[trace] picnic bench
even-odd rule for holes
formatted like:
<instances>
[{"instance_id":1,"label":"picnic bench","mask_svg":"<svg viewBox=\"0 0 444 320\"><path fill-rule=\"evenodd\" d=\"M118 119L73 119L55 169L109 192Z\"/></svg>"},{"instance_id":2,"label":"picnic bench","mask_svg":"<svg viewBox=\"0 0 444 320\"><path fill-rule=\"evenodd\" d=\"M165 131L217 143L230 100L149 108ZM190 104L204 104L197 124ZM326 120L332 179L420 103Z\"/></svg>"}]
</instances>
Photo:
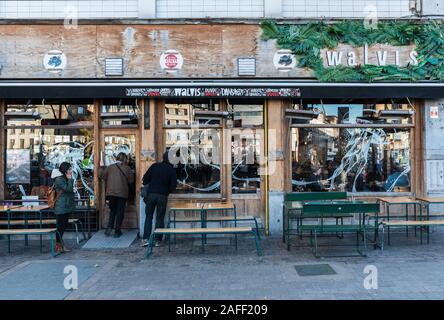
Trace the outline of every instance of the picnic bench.
<instances>
[{"instance_id":1,"label":"picnic bench","mask_svg":"<svg viewBox=\"0 0 444 320\"><path fill-rule=\"evenodd\" d=\"M250 234L254 236L256 247L257 253L259 257L263 254L261 249L257 232L250 227L231 227L229 228L158 228L153 231L149 239L149 242L146 253L146 258L149 258L151 255L153 250L154 238L157 235L175 235L179 234L183 235L198 234L236 234L234 235L243 234ZM170 250L170 241L168 241L169 245L169 252Z\"/></svg>"},{"instance_id":2,"label":"picnic bench","mask_svg":"<svg viewBox=\"0 0 444 320\"><path fill-rule=\"evenodd\" d=\"M319 201L307 202L303 204L303 208L301 214L301 219L315 217L320 219L320 224L302 225L298 226L303 230L310 232L310 245L316 258L321 256L318 253L318 235L322 233L326 234L351 233L356 233L356 245L359 256L366 256L367 246L367 237L366 214L379 212L379 204L375 203L370 203L358 200L344 201L338 201L329 202ZM359 214L358 223L343 224L342 220L339 225L337 217L349 217L354 218L355 214ZM362 236L364 248L364 252L361 251L359 243L360 236ZM336 218L336 224L329 224L326 219ZM331 255L328 257L338 257L338 255Z\"/></svg>"},{"instance_id":3,"label":"picnic bench","mask_svg":"<svg viewBox=\"0 0 444 320\"><path fill-rule=\"evenodd\" d=\"M303 192L295 193L293 192L285 194L283 210L283 242L287 244L287 250L290 250L291 245L290 240L291 235L298 235L302 240L302 234L303 228L301 228L304 217L302 216L303 204L309 201L323 201L330 202L336 200L347 200L347 192ZM341 219L345 217L342 213L338 213L336 218ZM296 221L296 229L292 228L292 221ZM320 218L315 215L311 214L310 218ZM291 232L296 230L296 234Z\"/></svg>"},{"instance_id":4,"label":"picnic bench","mask_svg":"<svg viewBox=\"0 0 444 320\"><path fill-rule=\"evenodd\" d=\"M56 225L56 219L32 219L28 220L20 219L13 219L9 220L0 220L0 226L24 226L25 228L28 226L41 226ZM79 226L80 224L81 228L83 236L83 240L86 240L86 236L85 232L83 228L83 225L80 219L69 219L67 223L72 224L75 226L77 244L80 244L79 233Z\"/></svg>"},{"instance_id":5,"label":"picnic bench","mask_svg":"<svg viewBox=\"0 0 444 320\"><path fill-rule=\"evenodd\" d=\"M37 229L0 229L0 235L5 236L7 236L8 240L8 253L11 253L11 243L10 238L11 236L20 235L37 235L39 236L48 235L50 236L51 246L51 254L54 258L55 254L55 235L57 231L55 228L51 228L39 229L35 228ZM40 251L42 254L42 245L40 245Z\"/></svg>"},{"instance_id":6,"label":"picnic bench","mask_svg":"<svg viewBox=\"0 0 444 320\"><path fill-rule=\"evenodd\" d=\"M202 241L202 251L208 234L233 234L235 237L235 247L237 251L237 238L239 234L253 234L256 240L256 246L258 253L262 254L259 245L258 240L260 240L257 221L255 217L237 217L236 208L234 204L229 202L212 202L210 203L188 203L176 206L172 206L169 210L167 228L157 228L152 233L148 245L146 257L148 257L152 254L153 240L155 235L166 235L168 239L168 246L169 252L171 247L171 236L181 235L200 234ZM228 221L234 222L234 227L207 228L207 222L226 222ZM200 228L176 228L176 223L186 223L188 222L200 222ZM197 217L182 217L178 218L175 213L179 211L186 212L196 212L200 215ZM248 220L254 221L256 228L248 227L238 227L237 224L240 221L246 221ZM217 211L228 212L232 212L232 215L219 216L213 217L208 217L208 213Z\"/></svg>"},{"instance_id":7,"label":"picnic bench","mask_svg":"<svg viewBox=\"0 0 444 320\"><path fill-rule=\"evenodd\" d=\"M379 226L382 226L381 241L381 250L383 250L384 246L384 240L385 228L396 227L420 227L421 229L427 229L427 233L429 236L429 227L432 226L443 226L444 224L444 220L428 220L406 221L398 220L400 221L391 220L389 221L382 221ZM423 242L422 231L421 233L421 238L420 236L421 245ZM429 243L429 237L427 237L427 243Z\"/></svg>"}]
</instances>

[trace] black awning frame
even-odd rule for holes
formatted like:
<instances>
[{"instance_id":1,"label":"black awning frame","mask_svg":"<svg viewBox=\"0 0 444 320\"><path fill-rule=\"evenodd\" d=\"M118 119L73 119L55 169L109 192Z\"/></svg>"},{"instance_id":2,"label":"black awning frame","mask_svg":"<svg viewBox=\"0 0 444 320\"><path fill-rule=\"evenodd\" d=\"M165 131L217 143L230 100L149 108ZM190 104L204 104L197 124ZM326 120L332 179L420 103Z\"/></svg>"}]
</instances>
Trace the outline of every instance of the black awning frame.
<instances>
[{"instance_id":1,"label":"black awning frame","mask_svg":"<svg viewBox=\"0 0 444 320\"><path fill-rule=\"evenodd\" d=\"M113 80L20 80L0 80L0 99L83 99L94 98L98 99L115 98L131 98L127 92L143 92L158 91L163 88L170 90L174 88L226 88L245 89L245 92L263 92L267 94L241 96L237 95L232 97L239 98L300 98L295 92L299 89L301 99L338 99L342 98L361 99L386 98L400 98L431 99L444 98L444 83L430 82L406 83L401 82L395 83L320 83L316 81L276 80L271 79L201 80L128 80L123 79ZM189 98L186 96L164 96L160 95L137 95L131 97L136 98L148 97L155 98ZM191 98L226 98L232 96L188 96ZM283 93L290 89L294 94L281 95L275 94L280 88Z\"/></svg>"}]
</instances>

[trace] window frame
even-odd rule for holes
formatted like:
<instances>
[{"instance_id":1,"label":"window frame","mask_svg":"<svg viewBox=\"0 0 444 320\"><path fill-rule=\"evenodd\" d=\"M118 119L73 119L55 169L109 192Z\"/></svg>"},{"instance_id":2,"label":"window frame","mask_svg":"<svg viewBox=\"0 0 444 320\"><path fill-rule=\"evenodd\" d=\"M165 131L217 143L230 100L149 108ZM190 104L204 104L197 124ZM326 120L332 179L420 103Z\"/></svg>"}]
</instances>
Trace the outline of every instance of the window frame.
<instances>
[{"instance_id":1,"label":"window frame","mask_svg":"<svg viewBox=\"0 0 444 320\"><path fill-rule=\"evenodd\" d=\"M410 137L410 151L413 150L414 129L417 129L416 115L417 109L416 107L410 104L415 112L412 116L412 120L411 123L401 124L329 124L292 123L292 118L287 119L289 134L289 142L291 147L292 141L292 136L291 132L292 128L299 129L357 129L361 128L366 129L399 129L408 130ZM411 184L410 191L406 192L373 192L369 191L361 192L357 192L347 191L347 193L353 197L362 197L403 196L413 196L416 192ZM410 177L417 173L414 172L416 165L417 158L411 155L410 162ZM293 160L290 154L289 161L290 175L292 178L293 172ZM290 182L290 192L293 192L293 186ZM296 104L291 103L292 110Z\"/></svg>"}]
</instances>

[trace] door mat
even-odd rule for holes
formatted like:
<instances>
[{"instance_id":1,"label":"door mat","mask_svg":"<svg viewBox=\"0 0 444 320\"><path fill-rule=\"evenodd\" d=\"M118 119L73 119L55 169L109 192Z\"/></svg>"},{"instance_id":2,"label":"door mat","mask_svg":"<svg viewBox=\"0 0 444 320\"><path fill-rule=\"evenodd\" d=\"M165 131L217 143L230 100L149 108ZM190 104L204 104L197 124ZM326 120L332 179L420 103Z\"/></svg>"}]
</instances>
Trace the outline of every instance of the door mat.
<instances>
[{"instance_id":1,"label":"door mat","mask_svg":"<svg viewBox=\"0 0 444 320\"><path fill-rule=\"evenodd\" d=\"M0 300L62 300L73 291L65 288L64 283L67 276L65 268L69 265L71 274L74 266L77 270L78 288L99 270L97 262L89 261L40 261L38 262L32 262L10 272L0 275Z\"/></svg>"},{"instance_id":2,"label":"door mat","mask_svg":"<svg viewBox=\"0 0 444 320\"><path fill-rule=\"evenodd\" d=\"M335 270L328 264L315 264L313 265L296 265L295 268L299 276L311 276L330 275L337 274Z\"/></svg>"},{"instance_id":3,"label":"door mat","mask_svg":"<svg viewBox=\"0 0 444 320\"><path fill-rule=\"evenodd\" d=\"M113 233L108 237L104 235L104 230L101 230L94 234L91 239L89 239L83 247L85 249L112 249L127 248L131 246L131 245L137 237L138 231L137 229L128 229L126 230L122 230L122 236L118 238L114 238L114 234Z\"/></svg>"}]
</instances>

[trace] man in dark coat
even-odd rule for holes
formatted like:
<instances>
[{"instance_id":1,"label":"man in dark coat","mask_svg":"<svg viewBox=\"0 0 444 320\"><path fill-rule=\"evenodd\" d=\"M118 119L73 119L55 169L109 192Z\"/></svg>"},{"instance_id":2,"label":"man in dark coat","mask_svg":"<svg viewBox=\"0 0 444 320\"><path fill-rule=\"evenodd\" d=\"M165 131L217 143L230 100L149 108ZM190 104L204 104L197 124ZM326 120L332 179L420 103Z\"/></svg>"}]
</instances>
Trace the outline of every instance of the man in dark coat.
<instances>
[{"instance_id":1,"label":"man in dark coat","mask_svg":"<svg viewBox=\"0 0 444 320\"><path fill-rule=\"evenodd\" d=\"M165 152L163 156L163 161L154 164L148 169L143 178L143 186L148 185L148 196L146 200L146 210L145 208L146 217L144 227L144 233L142 241L142 246L147 246L149 237L151 236L154 212L157 208L156 215L156 228L164 228L164 221L168 197L177 187L177 180L176 171L170 163L168 157L168 152ZM155 245L159 246L162 239L162 235L158 235L155 240Z\"/></svg>"}]
</instances>

